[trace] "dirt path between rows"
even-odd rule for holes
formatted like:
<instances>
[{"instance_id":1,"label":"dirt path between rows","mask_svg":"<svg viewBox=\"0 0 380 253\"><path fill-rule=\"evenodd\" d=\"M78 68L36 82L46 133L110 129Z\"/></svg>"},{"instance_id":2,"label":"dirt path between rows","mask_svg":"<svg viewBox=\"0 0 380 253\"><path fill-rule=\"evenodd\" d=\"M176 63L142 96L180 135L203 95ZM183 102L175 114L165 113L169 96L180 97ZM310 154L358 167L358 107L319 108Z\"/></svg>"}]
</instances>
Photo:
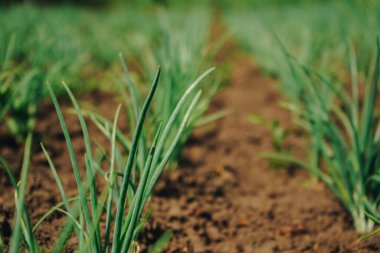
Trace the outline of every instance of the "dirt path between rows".
<instances>
[{"instance_id":1,"label":"dirt path between rows","mask_svg":"<svg viewBox=\"0 0 380 253\"><path fill-rule=\"evenodd\" d=\"M151 205L153 209L152 221L143 238L148 241L169 228L175 233L167 252L255 252L259 253L274 252L380 252L380 237L374 238L358 245L356 243L358 237L351 224L350 218L330 192L303 170L298 168L289 168L275 171L267 162L260 158L260 153L272 150L270 133L265 129L247 121L247 114L258 113L272 119L278 119L284 127L291 127L291 118L288 112L279 108L278 103L281 99L276 82L264 76L261 71L243 56L235 56L232 62L232 73L230 79L230 86L226 88L214 99L212 110L229 109L233 112L217 122L197 130L193 135L184 151L183 158L178 170L165 174L159 185ZM306 146L306 137L296 130L285 142L285 148L302 157Z\"/></svg>"}]
</instances>

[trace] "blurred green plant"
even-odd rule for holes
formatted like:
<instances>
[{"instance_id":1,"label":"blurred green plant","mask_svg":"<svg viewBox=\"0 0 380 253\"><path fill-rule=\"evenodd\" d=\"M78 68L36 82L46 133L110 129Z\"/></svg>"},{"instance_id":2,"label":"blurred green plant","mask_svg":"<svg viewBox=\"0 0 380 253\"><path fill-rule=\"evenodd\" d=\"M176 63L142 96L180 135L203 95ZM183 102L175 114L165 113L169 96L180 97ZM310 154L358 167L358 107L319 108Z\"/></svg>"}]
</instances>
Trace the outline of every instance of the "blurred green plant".
<instances>
[{"instance_id":1,"label":"blurred green plant","mask_svg":"<svg viewBox=\"0 0 380 253\"><path fill-rule=\"evenodd\" d=\"M0 83L0 122L5 122L11 133L19 142L23 141L28 133L32 132L35 124L35 119L37 107L37 103L39 92L36 76L36 71L31 70L25 73L21 77L21 68L10 69L9 64L9 60L12 54L12 49L15 41L12 38L8 46L5 50L4 60L1 66Z\"/></svg>"},{"instance_id":2,"label":"blurred green plant","mask_svg":"<svg viewBox=\"0 0 380 253\"><path fill-rule=\"evenodd\" d=\"M292 91L289 87L287 56L283 52L283 46L299 61L324 73L341 78L347 77L346 64L348 60L346 52L346 44L351 41L356 50L362 53L358 59L361 76L368 68L369 59L376 53L371 46L379 29L379 23L380 4L375 2L359 3L355 1L308 1L302 4L296 4L284 3L280 9L277 5L265 6L258 6L254 8L237 9L231 8L225 11L225 20L230 30L234 31L239 43L249 52L253 53L255 58L268 74L279 76L285 95L291 95Z\"/></svg>"},{"instance_id":3,"label":"blurred green plant","mask_svg":"<svg viewBox=\"0 0 380 253\"><path fill-rule=\"evenodd\" d=\"M367 233L362 236L361 236L359 241L364 240L365 240L376 235L380 233L380 228L377 228L372 231ZM380 219L377 217L367 212L365 212L366 216L376 224L379 225L380 223Z\"/></svg>"},{"instance_id":4,"label":"blurred green plant","mask_svg":"<svg viewBox=\"0 0 380 253\"><path fill-rule=\"evenodd\" d=\"M157 91L157 101L153 107L153 114L152 118L156 121L160 119L166 121L182 93L188 89L190 83L199 75L201 70L211 65L218 48L213 48L213 52L208 46L211 24L211 14L210 9L206 7L201 8L197 7L194 8L165 10L158 13L159 30L162 35L158 42L142 52L144 56L140 58L144 73L148 78L152 78L154 71L154 66L161 65L163 73L162 88ZM179 152L189 136L194 127L217 119L223 116L227 112L220 112L205 117L203 116L208 108L212 98L219 90L221 81L219 75L214 75L214 77L208 79L207 85L203 86L204 94L195 108L194 114L189 121L189 127L180 140L174 156L178 160ZM176 130L181 126L179 121L173 123ZM219 43L215 40L214 45Z\"/></svg>"},{"instance_id":5,"label":"blurred green plant","mask_svg":"<svg viewBox=\"0 0 380 253\"><path fill-rule=\"evenodd\" d=\"M113 9L94 11L73 6L50 6L41 8L31 5L22 5L0 10L0 23L7 24L0 27L1 43L10 41L8 49L3 46L4 57L8 70L0 76L2 82L8 83L2 86L0 97L6 106L2 107L0 117L6 117L12 133L16 133L19 142L23 137L27 129L33 128L38 106L48 95L44 83L49 82L53 84L58 83L63 79L68 83L78 83L70 88L75 91L91 88L101 78L106 78L106 70L113 72L117 53L122 51L128 61L137 55L143 55L137 65L141 67L147 80L153 78L156 66L161 64L164 74L163 86L158 92L159 101L152 108L164 119L168 118L170 110L191 81L211 62L216 50L208 48L211 18L210 9L206 7L155 9L146 9L137 7L129 8L124 7ZM217 91L220 80L214 80L205 91L208 95L203 96L191 121L193 126L206 119L200 119L212 97ZM146 93L147 89L139 79L136 86L143 86L141 94ZM57 96L64 92L58 85L55 89ZM183 145L186 133L178 145ZM160 117L152 116L157 122Z\"/></svg>"},{"instance_id":6,"label":"blurred green plant","mask_svg":"<svg viewBox=\"0 0 380 253\"><path fill-rule=\"evenodd\" d=\"M146 46L150 41L150 35L153 36L155 27L143 22L139 22L143 17L146 22L149 16L144 15L142 10L114 10L93 12L79 7L67 6L39 8L32 5L21 5L6 9L0 9L0 33L0 57L1 61L0 70L0 122L5 122L10 132L18 142L22 142L29 131L33 131L37 115L38 105L47 98L48 94L45 86L45 82L60 83L63 78L69 83L79 83L75 87L71 86L75 91L91 88L94 79L98 79L105 75L105 70L111 68L116 59L118 50L127 51L132 44L137 48L137 45ZM58 85L55 89L58 95L64 92ZM87 81L83 82L84 76Z\"/></svg>"},{"instance_id":7,"label":"blurred green plant","mask_svg":"<svg viewBox=\"0 0 380 253\"><path fill-rule=\"evenodd\" d=\"M30 132L26 138L24 148L24 153L22 166L21 171L20 181L17 182L12 173L10 168L3 158L0 157L0 164L5 170L15 191L14 195L15 197L15 204L14 221L13 225L12 234L9 245L9 252L19 252L19 247L21 240L23 243L25 248L30 252L39 252L40 250L33 232L29 214L25 203L25 199L27 188L27 180L28 174L30 167L30 163L32 148L32 142L33 136ZM4 243L1 239L1 233L0 236L0 252L5 252L5 248Z\"/></svg>"},{"instance_id":8,"label":"blurred green plant","mask_svg":"<svg viewBox=\"0 0 380 253\"><path fill-rule=\"evenodd\" d=\"M377 209L380 200L377 191L380 182L376 180L379 170L379 143L378 116L374 111L378 88L379 64L374 67L369 64L372 55L378 54L372 45L378 30L380 5L376 3L357 4L353 1L337 2L295 5L286 5L282 8L272 7L260 8L237 12L228 10L226 17L229 27L235 31L238 39L245 48L254 53L259 63L270 73L279 77L282 89L288 102L286 106L293 114L294 122L305 128L310 135L310 159L305 162L283 153L265 154L264 157L273 161L291 163L308 169L331 189L351 215L356 230L361 233L370 232L373 227L373 221L366 216L365 211L375 217L379 216ZM368 93L363 100L359 100L359 91L364 87L358 84L369 81L365 78L369 69L374 69L373 83L365 85ZM345 83L352 82L352 95L347 93ZM355 51L360 51L360 58L356 58ZM347 54L348 49L351 53Z\"/></svg>"},{"instance_id":9,"label":"blurred green plant","mask_svg":"<svg viewBox=\"0 0 380 253\"><path fill-rule=\"evenodd\" d=\"M251 114L247 117L248 121L254 124L260 125L264 127L268 130L269 130L272 136L272 145L275 151L278 152L283 151L283 144L287 135L288 135L289 131L281 126L280 122L276 120L272 120L268 119L261 115L257 114Z\"/></svg>"},{"instance_id":10,"label":"blurred green plant","mask_svg":"<svg viewBox=\"0 0 380 253\"><path fill-rule=\"evenodd\" d=\"M292 68L300 71L293 71L293 80L303 87L303 97L297 105L293 105L289 108L294 111L298 117L297 123L304 127L309 133L311 137L311 156L310 161L304 162L285 154L266 154L265 158L296 164L309 170L331 189L351 215L356 230L360 233L369 233L373 228L374 222L365 214L368 213L379 220L380 215L377 209L380 203L380 196L378 192L380 185L380 134L379 115L375 108L378 100L380 75L380 44L378 40L377 45L377 55L375 63L370 69L372 76L365 85L359 85L357 61L354 49L350 50L351 96L347 91L345 86L336 82L332 82L323 75L303 65L298 64L290 59ZM363 86L366 90L364 98L360 98L359 93Z\"/></svg>"},{"instance_id":11,"label":"blurred green plant","mask_svg":"<svg viewBox=\"0 0 380 253\"><path fill-rule=\"evenodd\" d=\"M211 69L199 75L200 70L211 63L212 55L206 50L210 16L208 10L199 11L195 9L184 14L182 10L160 12L158 16L160 21L159 28L163 35L158 41L156 46L150 46L146 48L134 48L134 54L142 55L140 63L143 67L143 74L149 79L153 78L153 65L162 65L162 84L157 91L157 100L153 102L147 124L154 125L161 121L168 121L182 94L191 87L194 82L198 84L213 70ZM224 111L209 115L203 116L207 109L212 98L218 90L220 82L217 76L213 78L209 76L207 84L202 85L203 95L195 107L194 112L189 120L188 125L177 144L171 159L172 165L176 165L183 145L195 127L217 119L225 115ZM120 59L126 79L116 82L127 114L128 125L132 127L136 125L136 113L142 105L141 97L145 94L146 86L140 83L141 81L133 76L134 72L128 70L123 57L120 53ZM84 113L91 118L106 135L110 137L110 122L92 110L88 110ZM117 133L117 139L127 152L128 151L132 137ZM145 150L146 143L150 143L153 137L153 132L145 132L140 141L141 150ZM181 121L178 119L173 122L173 128L178 130L181 126ZM139 157L138 168L141 169L146 154ZM180 118L185 114L180 112ZM170 140L175 136L168 136ZM190 94L191 98L196 95Z\"/></svg>"}]
</instances>

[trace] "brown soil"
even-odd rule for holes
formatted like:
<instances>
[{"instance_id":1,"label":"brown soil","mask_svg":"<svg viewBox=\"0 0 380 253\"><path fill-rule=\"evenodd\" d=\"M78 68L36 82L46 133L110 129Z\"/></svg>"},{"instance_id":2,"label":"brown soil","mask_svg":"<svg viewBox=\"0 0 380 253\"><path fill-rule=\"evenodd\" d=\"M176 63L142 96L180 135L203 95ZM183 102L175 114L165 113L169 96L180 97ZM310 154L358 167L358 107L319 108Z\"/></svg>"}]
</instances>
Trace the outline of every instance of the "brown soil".
<instances>
[{"instance_id":1,"label":"brown soil","mask_svg":"<svg viewBox=\"0 0 380 253\"><path fill-rule=\"evenodd\" d=\"M166 230L171 229L175 234L166 252L347 252L380 252L379 236L357 244L358 235L354 232L350 218L330 192L319 183L312 179L306 171L296 168L290 168L275 170L264 160L260 158L260 153L272 150L270 133L262 127L250 123L245 119L249 113L258 113L272 119L278 119L284 127L291 127L290 114L276 106L281 98L277 89L276 82L263 76L259 69L243 57L237 56L230 61L233 63L229 86L214 99L211 110L232 109L231 113L223 119L198 129L188 142L178 169L164 174L150 203L153 210L151 221L142 234L141 241L143 251ZM29 189L27 200L33 223L60 200L56 185L38 144L34 144L29 181ZM76 194L76 188L63 136L54 110L50 103L42 108L41 118L37 127L37 137L42 139L53 158L69 195ZM13 210L13 193L10 189L10 184L3 171L0 171L0 227L2 235L9 236ZM16 174L20 167L21 148L5 134L0 135L0 155L6 159ZM37 239L48 249L65 220L64 216L58 214L51 217L37 232ZM113 118L115 103L109 100L109 96L96 92L81 98L86 101L97 105L108 118ZM287 139L284 148L302 158L306 146L302 132L295 129ZM83 156L84 148L79 125L74 115L65 113L79 159ZM90 130L100 143L106 142L90 123Z\"/></svg>"}]
</instances>

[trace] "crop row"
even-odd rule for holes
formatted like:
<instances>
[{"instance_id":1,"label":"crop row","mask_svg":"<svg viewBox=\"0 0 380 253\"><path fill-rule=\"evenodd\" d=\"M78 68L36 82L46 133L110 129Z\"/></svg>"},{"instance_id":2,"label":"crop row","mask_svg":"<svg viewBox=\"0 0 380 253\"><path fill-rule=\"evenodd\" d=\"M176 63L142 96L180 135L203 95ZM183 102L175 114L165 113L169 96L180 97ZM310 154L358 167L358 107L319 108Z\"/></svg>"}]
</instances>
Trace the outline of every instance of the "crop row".
<instances>
[{"instance_id":1,"label":"crop row","mask_svg":"<svg viewBox=\"0 0 380 253\"><path fill-rule=\"evenodd\" d=\"M194 128L224 115L223 111L204 117L213 96L219 91L220 75L211 74L214 57L218 47L209 47L219 41L210 41L212 18L208 5L197 8L156 9L152 7L122 10L113 8L101 12L85 10L77 7L50 7L38 9L29 4L0 11L0 29L1 38L0 53L0 126L25 147L20 179L15 178L5 159L0 160L15 191L15 208L13 232L8 244L0 236L0 251L18 252L21 246L30 252L39 252L43 250L34 236L40 225L53 213L59 212L67 216L67 222L52 248L53 252L62 252L73 234L77 239L76 251L81 252L136 252L138 236L147 219L144 215L144 208L167 164L176 165L182 148ZM240 46L254 58L268 74L278 78L286 101L282 105L292 113L294 123L307 133L310 149L307 160L299 160L281 148L286 132L275 124L267 124L264 115L250 117L253 121L264 123L273 130L276 153L264 153L263 157L304 168L327 185L351 215L356 230L360 233L371 233L380 219L378 208L380 200L380 136L379 113L377 109L380 72L380 45L376 40L380 14L380 5L375 3L361 4L351 1L345 2L333 1L329 3L272 6L249 9L221 8L223 20ZM70 198L66 193L53 159L42 142L41 147L56 181L62 202L55 205L35 224L31 224L29 211L25 201L33 142L39 142L34 135L34 128L39 119L39 105L49 99L53 102L66 142L78 195ZM113 91L121 102L112 119L77 102L73 92L86 91L93 88ZM69 98L80 123L85 146L84 167L80 166L60 104L65 97ZM89 121L95 124L108 140L109 148L94 144L88 129ZM124 112L129 131L119 128L119 115ZM166 234L153 248L159 252L170 236ZM98 150L102 150L102 155L96 156ZM113 83L106 87L102 83Z\"/></svg>"}]
</instances>

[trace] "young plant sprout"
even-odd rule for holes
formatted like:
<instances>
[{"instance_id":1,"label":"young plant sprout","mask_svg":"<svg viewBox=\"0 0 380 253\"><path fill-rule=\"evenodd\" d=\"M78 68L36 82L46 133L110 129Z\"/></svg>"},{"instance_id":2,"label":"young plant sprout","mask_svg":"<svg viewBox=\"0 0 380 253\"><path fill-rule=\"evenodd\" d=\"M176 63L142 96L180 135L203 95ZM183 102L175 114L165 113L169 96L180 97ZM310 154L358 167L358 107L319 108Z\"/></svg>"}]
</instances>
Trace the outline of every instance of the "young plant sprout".
<instances>
[{"instance_id":1,"label":"young plant sprout","mask_svg":"<svg viewBox=\"0 0 380 253\"><path fill-rule=\"evenodd\" d=\"M44 147L42 146L60 190L63 205L54 209L66 214L78 240L77 251L82 252L127 252L136 245L136 241L141 227L141 216L145 205L152 193L157 181L183 133L190 117L201 96L201 92L198 88L200 82L212 69L208 71L197 80L185 91L172 112L169 120L156 126L154 137L149 149L142 152L140 144L143 133L143 125L150 105L158 85L160 73L159 69L149 93L140 111L136 111L136 125L129 149L127 163L118 163L120 151L116 141L117 135L117 123L120 107L116 112L111 132L111 149L109 169L103 173L106 183L99 197L97 193L100 189L96 182L97 168L102 168L101 164L96 164L94 158L86 123L80 108L69 88L63 84L73 104L81 125L86 146L85 163L86 175L84 179L80 177L77 159L71 141L69 133L56 97L50 86L48 88L54 103L65 136L78 189L78 195L73 202L67 197L52 161ZM138 165L137 158L146 153L145 159L142 163L138 181L133 181L131 175ZM62 233L55 246L54 250L61 251L65 245L64 241L68 239L67 233ZM103 234L100 227L101 217L106 217L106 230ZM179 118L181 122L180 127L173 133L173 122ZM118 167L118 164L127 164L122 168ZM174 133L174 139L167 138ZM196 96L190 96L195 92ZM114 210L115 206L117 210L115 214ZM180 115L182 111L186 113Z\"/></svg>"},{"instance_id":2,"label":"young plant sprout","mask_svg":"<svg viewBox=\"0 0 380 253\"><path fill-rule=\"evenodd\" d=\"M370 34L376 34L380 27L377 18L368 18L378 16L379 7L376 3L370 4L359 4L354 1L331 1L325 2L312 1L295 4L286 4L279 6L269 4L264 8L247 8L243 10L231 8L227 11L224 19L229 28L234 31L240 45L255 56L255 60L262 66L265 72L279 78L285 95L292 95L291 83L287 83L289 75L287 67L287 60L284 56L281 47L277 42L279 38L285 46L300 62L324 72L342 77L344 73L344 68L347 58L345 45L342 41L354 41L361 54L359 69L360 73L365 73L370 57L376 53L371 46L375 37Z\"/></svg>"},{"instance_id":3,"label":"young plant sprout","mask_svg":"<svg viewBox=\"0 0 380 253\"><path fill-rule=\"evenodd\" d=\"M309 80L305 84L304 98L299 105L292 108L297 111L300 118L298 122L310 133L312 148L312 158L310 162L303 162L284 154L266 154L265 157L286 162L295 163L310 170L313 174L324 182L334 193L351 215L356 230L360 233L368 233L373 229L374 221L369 217L374 217L378 220L380 215L377 209L380 203L380 196L378 190L380 186L380 132L379 117L375 109L378 100L380 71L380 45L378 40L377 45L377 55L373 70L373 76L365 86L366 94L363 101L359 101L359 87L357 61L355 55L351 49L351 96L346 92L342 86L332 82L328 79L304 66L298 66L302 71L294 71L294 81L304 81L305 77ZM331 102L327 102L321 90L334 95Z\"/></svg>"},{"instance_id":4,"label":"young plant sprout","mask_svg":"<svg viewBox=\"0 0 380 253\"><path fill-rule=\"evenodd\" d=\"M3 122L7 125L10 132L18 142L24 141L29 132L32 132L35 124L36 108L35 97L33 97L34 92L31 91L34 87L32 82L37 72L33 71L26 72L22 78L19 77L20 68L15 68L11 69L9 66L13 48L15 42L13 36L4 52L0 52L0 55L4 57L3 63L0 67L0 123Z\"/></svg>"},{"instance_id":5,"label":"young plant sprout","mask_svg":"<svg viewBox=\"0 0 380 253\"><path fill-rule=\"evenodd\" d=\"M274 148L276 152L282 151L284 141L288 133L288 131L282 127L278 121L276 120L271 120L264 117L258 114L249 114L248 119L251 123L260 125L264 127L271 132L272 138L273 138L272 143L273 148Z\"/></svg>"},{"instance_id":6,"label":"young plant sprout","mask_svg":"<svg viewBox=\"0 0 380 253\"><path fill-rule=\"evenodd\" d=\"M168 10L159 12L157 16L158 28L161 34L159 41L145 50L137 53L143 53L145 57L139 57L140 63L143 68L144 75L149 78L153 78L155 71L155 66L162 65L162 85L157 91L157 100L152 103L152 120L156 122L159 120L167 121L176 105L176 103L182 94L188 89L189 85L196 77L200 75L202 69L211 63L213 56L207 47L207 40L209 39L211 18L210 11L205 7L201 9L198 8L186 10L187 14L185 18L181 11L175 12ZM211 77L203 90L203 95L199 102L196 106L193 114L189 121L189 126L181 137L171 160L174 163L179 159L180 151L193 129L197 126L219 118L223 116L226 112L220 112L207 116L204 115L212 99L219 89L220 79ZM182 123L178 120L173 121L173 128L178 129ZM138 96L141 97L141 89L134 89ZM128 83L132 83L132 78L127 78ZM128 72L124 64L124 73Z\"/></svg>"},{"instance_id":7,"label":"young plant sprout","mask_svg":"<svg viewBox=\"0 0 380 253\"><path fill-rule=\"evenodd\" d=\"M35 253L40 252L40 250L34 235L32 226L26 204L25 203L25 198L27 186L27 181L28 173L30 166L30 160L32 149L32 140L33 138L31 133L29 133L25 141L24 150L24 154L22 166L21 171L21 177L19 182L17 182L12 173L8 165L3 158L0 157L0 163L5 170L15 191L14 195L15 197L15 211L14 216L15 218L12 235L9 244L9 253L15 253L20 252L21 245L30 252ZM0 252L5 252L5 247L1 238L1 233L0 235Z\"/></svg>"},{"instance_id":8,"label":"young plant sprout","mask_svg":"<svg viewBox=\"0 0 380 253\"><path fill-rule=\"evenodd\" d=\"M5 25L0 26L0 121L7 125L9 131L17 142L22 143L25 139L28 132L33 131L38 116L37 110L41 103L49 99L49 95L44 83L49 82L53 84L57 97L65 92L58 84L63 79L70 83L80 83L69 87L73 90L88 90L93 88L94 80L99 79L98 75L93 79L93 73L107 73L109 68L115 61L115 56L119 50L126 52L131 45L149 44L157 26L148 25L153 22L140 22L142 16L145 20L153 16L145 14L139 9L93 12L77 6L64 7L48 6L41 8L32 4L21 4L6 8L0 8L0 23ZM144 34L145 43L136 43L136 34ZM107 44L109 46L98 46Z\"/></svg>"}]
</instances>

